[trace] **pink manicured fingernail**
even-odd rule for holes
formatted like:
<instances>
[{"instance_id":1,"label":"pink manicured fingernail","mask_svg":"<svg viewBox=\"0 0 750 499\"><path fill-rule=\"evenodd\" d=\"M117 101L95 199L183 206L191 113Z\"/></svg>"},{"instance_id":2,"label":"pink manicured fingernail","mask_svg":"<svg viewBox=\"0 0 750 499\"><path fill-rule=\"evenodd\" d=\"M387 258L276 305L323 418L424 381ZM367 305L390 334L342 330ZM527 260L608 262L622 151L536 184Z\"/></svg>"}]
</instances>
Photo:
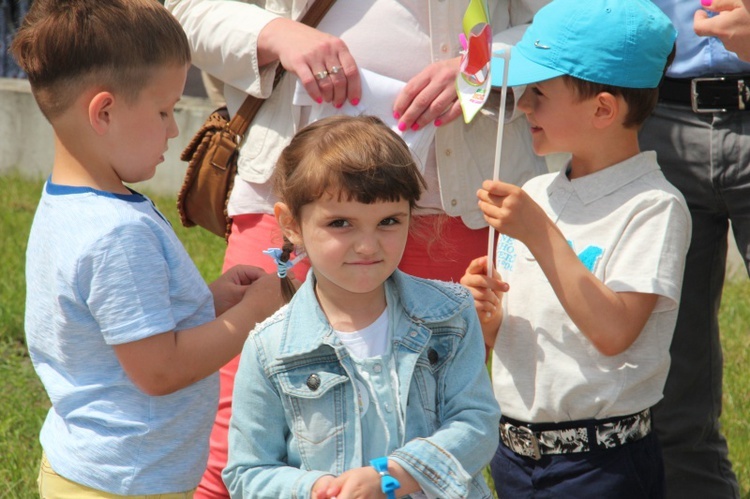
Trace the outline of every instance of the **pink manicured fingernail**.
<instances>
[{"instance_id":1,"label":"pink manicured fingernail","mask_svg":"<svg viewBox=\"0 0 750 499\"><path fill-rule=\"evenodd\" d=\"M318 97L316 100L317 103L320 104L324 101L323 100L321 97Z\"/></svg>"},{"instance_id":2,"label":"pink manicured fingernail","mask_svg":"<svg viewBox=\"0 0 750 499\"><path fill-rule=\"evenodd\" d=\"M701 0L701 5L706 6L706 7L711 5L712 4L712 0Z\"/></svg>"},{"instance_id":3,"label":"pink manicured fingernail","mask_svg":"<svg viewBox=\"0 0 750 499\"><path fill-rule=\"evenodd\" d=\"M442 125L442 121L440 119L436 119L434 123L435 126L438 127Z\"/></svg>"},{"instance_id":4,"label":"pink manicured fingernail","mask_svg":"<svg viewBox=\"0 0 750 499\"><path fill-rule=\"evenodd\" d=\"M351 104L354 106L358 105L360 101L360 100L356 98L351 100Z\"/></svg>"},{"instance_id":5,"label":"pink manicured fingernail","mask_svg":"<svg viewBox=\"0 0 750 499\"><path fill-rule=\"evenodd\" d=\"M342 106L342 104L336 104L333 106L337 109L340 109Z\"/></svg>"},{"instance_id":6,"label":"pink manicured fingernail","mask_svg":"<svg viewBox=\"0 0 750 499\"><path fill-rule=\"evenodd\" d=\"M398 125L398 129L403 132L406 128L406 124L402 122L399 122Z\"/></svg>"},{"instance_id":7,"label":"pink manicured fingernail","mask_svg":"<svg viewBox=\"0 0 750 499\"><path fill-rule=\"evenodd\" d=\"M419 125L416 123L415 123L411 126L411 130L416 131L419 129Z\"/></svg>"},{"instance_id":8,"label":"pink manicured fingernail","mask_svg":"<svg viewBox=\"0 0 750 499\"><path fill-rule=\"evenodd\" d=\"M400 119L400 114L398 112L394 111L393 115L394 119Z\"/></svg>"}]
</instances>

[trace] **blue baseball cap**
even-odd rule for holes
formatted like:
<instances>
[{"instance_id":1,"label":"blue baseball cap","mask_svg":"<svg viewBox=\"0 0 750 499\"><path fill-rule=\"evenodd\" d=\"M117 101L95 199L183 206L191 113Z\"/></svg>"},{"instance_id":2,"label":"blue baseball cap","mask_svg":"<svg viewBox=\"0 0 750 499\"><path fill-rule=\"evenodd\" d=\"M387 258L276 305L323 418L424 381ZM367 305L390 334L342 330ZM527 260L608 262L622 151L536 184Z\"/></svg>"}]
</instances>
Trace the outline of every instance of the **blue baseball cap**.
<instances>
[{"instance_id":1,"label":"blue baseball cap","mask_svg":"<svg viewBox=\"0 0 750 499\"><path fill-rule=\"evenodd\" d=\"M669 18L649 0L554 0L537 12L521 40L511 51L508 73L508 86L530 84L565 75L596 83L629 88L656 88L661 80L668 56L672 51L677 33ZM503 59L493 59L491 70L493 86L502 86Z\"/></svg>"}]
</instances>

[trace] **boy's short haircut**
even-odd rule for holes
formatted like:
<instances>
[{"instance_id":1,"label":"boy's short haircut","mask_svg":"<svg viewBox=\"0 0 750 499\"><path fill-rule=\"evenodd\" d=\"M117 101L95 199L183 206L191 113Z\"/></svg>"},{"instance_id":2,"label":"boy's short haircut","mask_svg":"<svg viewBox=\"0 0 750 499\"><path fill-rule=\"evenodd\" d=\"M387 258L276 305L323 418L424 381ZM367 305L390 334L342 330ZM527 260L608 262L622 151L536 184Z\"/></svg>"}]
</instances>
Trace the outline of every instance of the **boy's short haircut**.
<instances>
[{"instance_id":1,"label":"boy's short haircut","mask_svg":"<svg viewBox=\"0 0 750 499\"><path fill-rule=\"evenodd\" d=\"M11 51L21 68L27 73L35 99L44 115L51 120L63 113L80 95L84 89L95 86L107 91L120 93L128 101L132 102L149 82L152 71L157 67L187 65L190 61L190 50L186 35L177 20L156 0L34 0L11 46Z\"/></svg>"},{"instance_id":2,"label":"boy's short haircut","mask_svg":"<svg viewBox=\"0 0 750 499\"><path fill-rule=\"evenodd\" d=\"M626 128L640 128L656 107L659 95L659 88L636 88L615 86L588 81L568 75L561 76L566 84L573 88L579 98L583 100L593 97L604 91L615 96L621 96L629 108L622 125ZM675 48L668 57L664 70L664 74L675 57Z\"/></svg>"}]
</instances>

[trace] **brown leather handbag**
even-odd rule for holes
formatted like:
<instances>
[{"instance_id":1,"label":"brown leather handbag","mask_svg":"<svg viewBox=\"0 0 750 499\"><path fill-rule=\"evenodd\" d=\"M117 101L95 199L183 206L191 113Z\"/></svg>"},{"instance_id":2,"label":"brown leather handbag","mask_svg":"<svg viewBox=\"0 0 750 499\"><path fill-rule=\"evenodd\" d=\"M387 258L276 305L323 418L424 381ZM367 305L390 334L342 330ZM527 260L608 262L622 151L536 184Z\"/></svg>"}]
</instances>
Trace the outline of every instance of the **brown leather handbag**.
<instances>
[{"instance_id":1,"label":"brown leather handbag","mask_svg":"<svg viewBox=\"0 0 750 499\"><path fill-rule=\"evenodd\" d=\"M199 226L217 235L228 239L231 229L231 220L227 212L227 205L237 171L237 162L240 145L249 126L264 100L252 96L248 96L234 117L230 118L226 107L222 107L213 112L194 136L181 155L181 160L187 161L188 165L181 189L178 195L177 206L183 226L188 227ZM316 26L328 10L335 0L317 0L302 18L301 22L310 26ZM274 89L285 71L279 63L273 85Z\"/></svg>"}]
</instances>

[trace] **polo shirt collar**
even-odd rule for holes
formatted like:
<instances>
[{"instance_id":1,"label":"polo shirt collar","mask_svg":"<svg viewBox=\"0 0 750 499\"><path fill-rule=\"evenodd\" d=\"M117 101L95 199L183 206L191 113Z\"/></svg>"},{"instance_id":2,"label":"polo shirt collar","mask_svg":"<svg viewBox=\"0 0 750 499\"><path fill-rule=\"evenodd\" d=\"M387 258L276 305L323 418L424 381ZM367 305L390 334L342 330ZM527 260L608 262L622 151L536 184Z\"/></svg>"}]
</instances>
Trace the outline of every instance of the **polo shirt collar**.
<instances>
[{"instance_id":1,"label":"polo shirt collar","mask_svg":"<svg viewBox=\"0 0 750 499\"><path fill-rule=\"evenodd\" d=\"M573 191L585 205L596 201L601 198L605 197L649 173L660 170L656 158L656 151L644 151L620 163L616 164L594 173L572 180L568 179L566 173L569 165L562 169L547 189L547 193L551 196L557 190Z\"/></svg>"}]
</instances>

